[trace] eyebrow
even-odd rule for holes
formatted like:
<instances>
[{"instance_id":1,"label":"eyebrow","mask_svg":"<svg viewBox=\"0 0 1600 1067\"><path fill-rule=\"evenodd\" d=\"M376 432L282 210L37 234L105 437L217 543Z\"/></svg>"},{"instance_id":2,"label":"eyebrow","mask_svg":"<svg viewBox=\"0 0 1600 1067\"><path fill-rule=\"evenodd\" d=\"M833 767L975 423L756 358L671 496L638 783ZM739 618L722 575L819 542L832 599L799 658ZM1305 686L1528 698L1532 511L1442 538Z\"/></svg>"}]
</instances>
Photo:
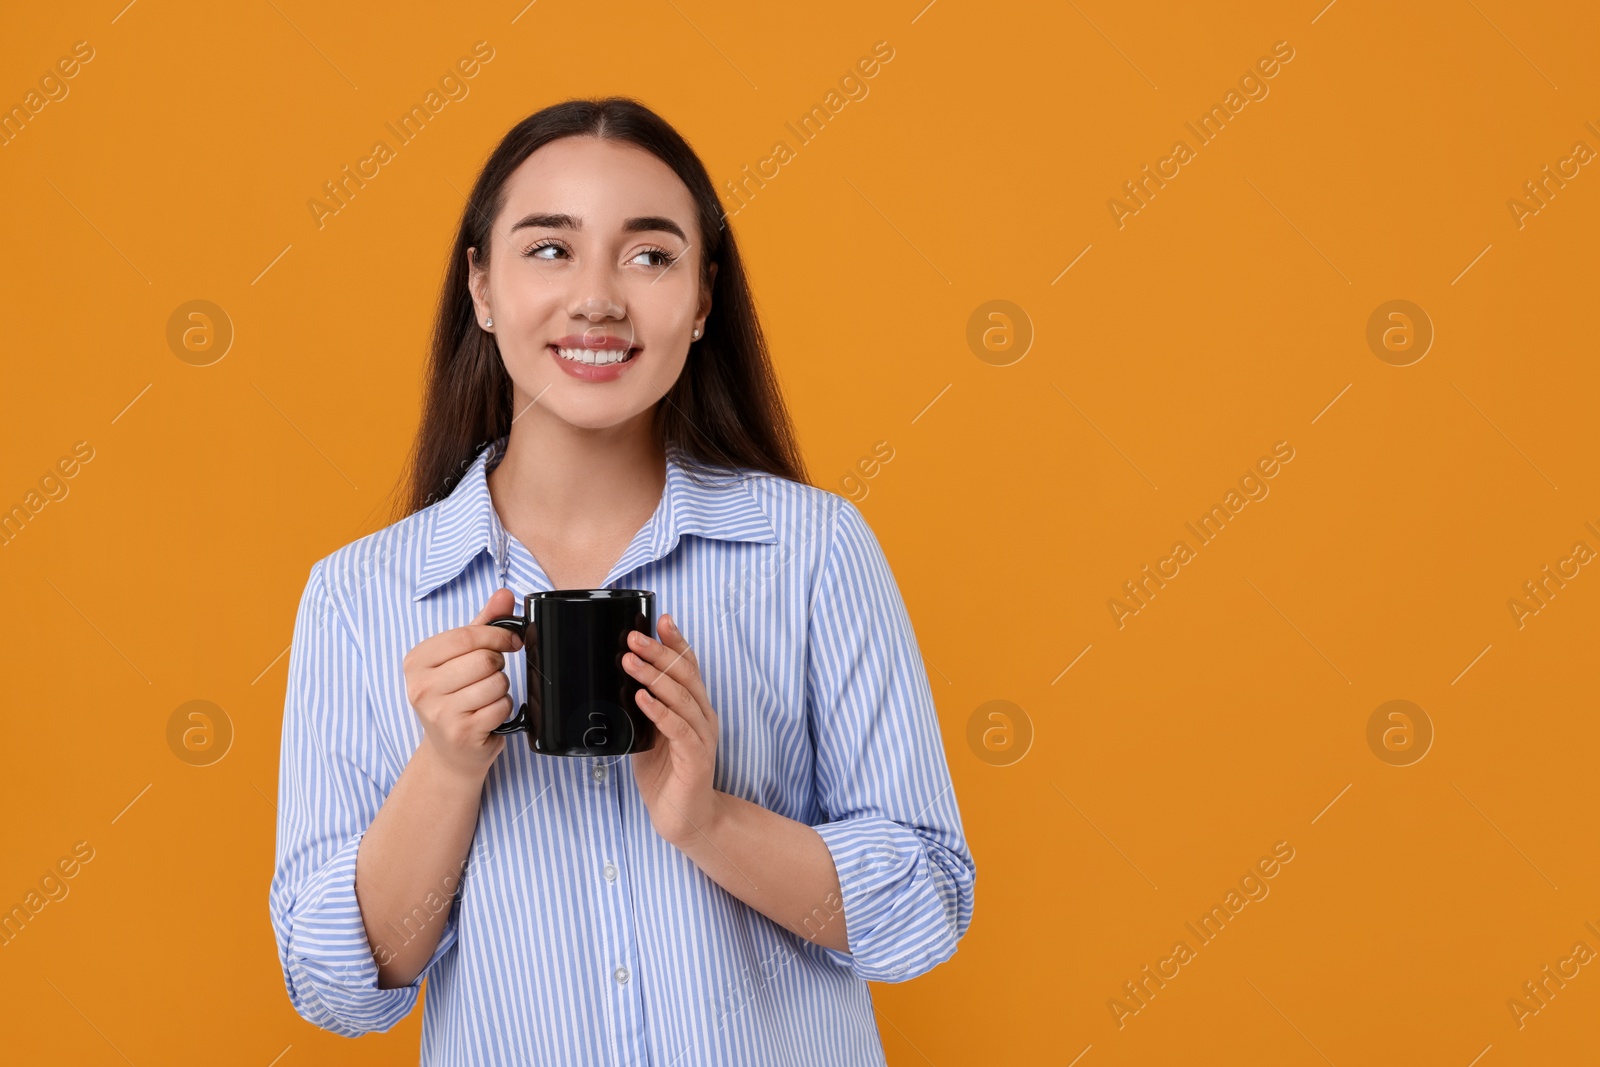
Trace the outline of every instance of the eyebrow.
<instances>
[{"instance_id":1,"label":"eyebrow","mask_svg":"<svg viewBox=\"0 0 1600 1067\"><path fill-rule=\"evenodd\" d=\"M687 238L682 228L670 218L659 216L630 217L623 222L622 229L623 233L658 232L671 233L687 243ZM533 213L524 217L512 226L509 233L524 227L532 227L582 230L582 219L569 214L553 213Z\"/></svg>"}]
</instances>

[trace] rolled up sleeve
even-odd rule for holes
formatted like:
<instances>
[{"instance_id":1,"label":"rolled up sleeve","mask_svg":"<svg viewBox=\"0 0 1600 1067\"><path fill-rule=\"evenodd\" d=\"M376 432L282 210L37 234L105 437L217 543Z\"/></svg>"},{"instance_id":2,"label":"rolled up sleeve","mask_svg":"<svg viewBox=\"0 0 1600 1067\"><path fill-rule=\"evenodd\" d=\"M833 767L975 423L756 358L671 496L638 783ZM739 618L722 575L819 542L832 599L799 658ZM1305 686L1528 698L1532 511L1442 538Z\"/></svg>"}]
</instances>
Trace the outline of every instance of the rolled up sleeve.
<instances>
[{"instance_id":1,"label":"rolled up sleeve","mask_svg":"<svg viewBox=\"0 0 1600 1067\"><path fill-rule=\"evenodd\" d=\"M878 540L855 505L840 497L810 616L806 698L816 745L817 790L827 821L814 826L831 851L839 878L850 951L822 950L863 979L893 983L917 977L950 958L971 922L976 866L965 839L929 682L905 604Z\"/></svg>"},{"instance_id":2,"label":"rolled up sleeve","mask_svg":"<svg viewBox=\"0 0 1600 1067\"><path fill-rule=\"evenodd\" d=\"M378 972L355 892L355 868L360 841L384 802L379 741L369 712L360 647L327 586L323 560L313 566L298 609L291 645L282 735L275 867L269 890L269 910L289 999L300 1016L325 1030L351 1037L388 1030L413 1010L424 977L457 940L457 902L452 898L436 951L411 986L380 990Z\"/></svg>"}]
</instances>

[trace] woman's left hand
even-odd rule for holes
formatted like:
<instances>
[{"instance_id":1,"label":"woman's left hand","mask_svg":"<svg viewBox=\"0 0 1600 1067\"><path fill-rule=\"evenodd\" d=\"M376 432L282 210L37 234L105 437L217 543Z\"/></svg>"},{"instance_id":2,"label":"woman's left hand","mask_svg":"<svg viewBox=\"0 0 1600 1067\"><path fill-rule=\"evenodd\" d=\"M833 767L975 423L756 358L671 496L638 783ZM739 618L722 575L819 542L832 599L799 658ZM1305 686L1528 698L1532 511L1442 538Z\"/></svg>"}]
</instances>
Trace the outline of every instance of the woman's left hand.
<instances>
[{"instance_id":1,"label":"woman's left hand","mask_svg":"<svg viewBox=\"0 0 1600 1067\"><path fill-rule=\"evenodd\" d=\"M712 823L717 807L717 794L712 785L718 734L718 720L701 677L696 655L669 614L662 614L658 628L665 644L635 630L629 637L630 652L624 656L624 668L646 687L638 693L638 705L657 727L658 739L654 748L631 755L635 779L658 835L681 849L692 843Z\"/></svg>"}]
</instances>

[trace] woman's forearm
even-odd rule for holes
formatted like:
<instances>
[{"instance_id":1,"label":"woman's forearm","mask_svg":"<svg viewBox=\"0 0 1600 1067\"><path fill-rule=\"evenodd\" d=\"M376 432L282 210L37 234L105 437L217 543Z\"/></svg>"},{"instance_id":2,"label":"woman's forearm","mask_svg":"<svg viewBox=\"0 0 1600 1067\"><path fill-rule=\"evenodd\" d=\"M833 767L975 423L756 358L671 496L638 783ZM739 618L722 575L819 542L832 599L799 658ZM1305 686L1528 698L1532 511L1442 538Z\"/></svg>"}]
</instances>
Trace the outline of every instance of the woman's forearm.
<instances>
[{"instance_id":1,"label":"woman's forearm","mask_svg":"<svg viewBox=\"0 0 1600 1067\"><path fill-rule=\"evenodd\" d=\"M357 855L355 892L379 974L379 988L398 988L413 982L437 947L453 896L462 879L479 812L484 779L466 779L436 760L433 748L424 737L362 839Z\"/></svg>"},{"instance_id":2,"label":"woman's forearm","mask_svg":"<svg viewBox=\"0 0 1600 1067\"><path fill-rule=\"evenodd\" d=\"M849 952L840 883L830 850L815 829L731 794L715 791L714 818L695 835L675 845L725 890L759 912L803 938L831 949Z\"/></svg>"}]
</instances>

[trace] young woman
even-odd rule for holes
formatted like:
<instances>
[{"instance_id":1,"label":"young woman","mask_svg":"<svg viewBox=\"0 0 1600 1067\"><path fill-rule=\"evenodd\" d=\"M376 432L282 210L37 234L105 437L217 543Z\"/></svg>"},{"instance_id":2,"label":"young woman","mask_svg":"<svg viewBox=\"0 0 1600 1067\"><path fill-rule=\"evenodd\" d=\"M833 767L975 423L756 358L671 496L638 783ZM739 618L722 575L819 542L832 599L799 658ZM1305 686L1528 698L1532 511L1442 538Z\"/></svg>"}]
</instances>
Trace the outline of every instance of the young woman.
<instances>
[{"instance_id":1,"label":"young woman","mask_svg":"<svg viewBox=\"0 0 1600 1067\"><path fill-rule=\"evenodd\" d=\"M807 484L735 243L704 167L680 134L634 100L611 98L552 105L514 127L486 163L461 219L438 312L424 407L402 519L314 563L296 615L284 719L277 852L269 906L291 1003L303 1017L342 1036L387 1030L410 1012L426 976L423 1064L884 1064L867 981L907 981L949 958L970 924L975 876L915 635L881 545L851 502ZM649 751L611 758L550 757L493 731L526 697L517 637L486 620L519 612L525 591L605 587L655 590L659 640L640 635L626 660L660 740Z\"/></svg>"}]
</instances>

